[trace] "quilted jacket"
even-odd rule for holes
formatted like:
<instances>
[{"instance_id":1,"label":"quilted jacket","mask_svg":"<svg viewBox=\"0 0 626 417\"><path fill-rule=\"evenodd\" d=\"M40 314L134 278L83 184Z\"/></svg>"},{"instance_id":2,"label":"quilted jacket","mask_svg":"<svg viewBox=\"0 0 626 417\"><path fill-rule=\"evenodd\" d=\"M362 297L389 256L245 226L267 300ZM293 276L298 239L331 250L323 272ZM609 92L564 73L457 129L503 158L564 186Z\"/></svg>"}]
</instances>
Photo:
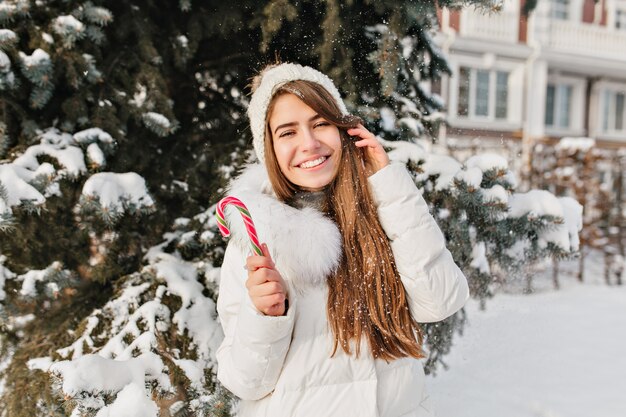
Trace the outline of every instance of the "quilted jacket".
<instances>
[{"instance_id":1,"label":"quilted jacket","mask_svg":"<svg viewBox=\"0 0 626 417\"><path fill-rule=\"evenodd\" d=\"M255 309L247 293L245 262L250 252L247 234L235 211L228 211L232 235L224 256L217 307L225 338L217 352L218 380L239 398L237 416L244 417L425 417L434 415L424 386L425 378L421 361L411 358L404 358L388 362L373 358L366 341L362 339L361 356L347 355L340 348L332 358L333 336L326 317L327 288L326 279L338 264L342 248L339 230L332 221L313 208L297 209L276 200L263 166L249 166L232 184L229 193L241 199L249 208L261 241L267 243L277 268L288 285L289 308L285 317L266 317ZM427 205L403 164L393 163L367 178L375 202L382 227L390 240L394 258L409 300L411 314L417 322L437 322L453 314L463 306L469 295L467 282L446 248L444 236L429 213Z\"/></svg>"}]
</instances>

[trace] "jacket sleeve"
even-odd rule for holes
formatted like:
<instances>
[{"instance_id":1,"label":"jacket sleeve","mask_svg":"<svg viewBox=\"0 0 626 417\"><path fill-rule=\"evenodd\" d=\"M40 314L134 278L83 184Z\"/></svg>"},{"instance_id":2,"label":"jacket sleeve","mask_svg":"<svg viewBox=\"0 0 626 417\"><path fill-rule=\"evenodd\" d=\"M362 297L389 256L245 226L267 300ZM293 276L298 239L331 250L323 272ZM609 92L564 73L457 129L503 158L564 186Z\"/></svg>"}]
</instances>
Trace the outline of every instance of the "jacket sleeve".
<instances>
[{"instance_id":1,"label":"jacket sleeve","mask_svg":"<svg viewBox=\"0 0 626 417\"><path fill-rule=\"evenodd\" d=\"M217 303L217 310L225 337L217 352L217 379L235 395L244 400L257 400L272 392L280 374L290 344L295 318L296 303L294 297L289 297L289 307L286 316L277 317L265 316L256 309L248 295L245 285L247 274L245 268L245 255L232 242L227 246L221 270L219 293Z\"/></svg>"},{"instance_id":2,"label":"jacket sleeve","mask_svg":"<svg viewBox=\"0 0 626 417\"><path fill-rule=\"evenodd\" d=\"M455 263L445 244L445 237L429 212L427 205L403 163L391 163L368 178L369 187L378 210L379 219L384 230L389 239L396 264L408 297L411 314L416 321L425 323L443 320L462 308L469 297L468 283L464 275Z\"/></svg>"}]
</instances>

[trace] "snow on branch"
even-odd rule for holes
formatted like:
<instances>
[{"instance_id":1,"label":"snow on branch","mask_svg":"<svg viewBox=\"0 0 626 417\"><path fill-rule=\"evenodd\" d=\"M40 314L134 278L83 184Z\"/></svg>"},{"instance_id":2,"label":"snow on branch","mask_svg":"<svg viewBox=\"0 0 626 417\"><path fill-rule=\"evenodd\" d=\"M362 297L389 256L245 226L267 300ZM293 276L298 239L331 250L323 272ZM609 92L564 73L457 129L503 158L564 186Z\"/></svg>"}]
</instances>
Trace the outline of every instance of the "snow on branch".
<instances>
[{"instance_id":1,"label":"snow on branch","mask_svg":"<svg viewBox=\"0 0 626 417\"><path fill-rule=\"evenodd\" d=\"M86 75L87 81L93 84L97 83L102 81L102 74L97 68L95 59L92 55L84 53L86 54L82 54L83 57L87 66L87 71Z\"/></svg>"},{"instance_id":2,"label":"snow on branch","mask_svg":"<svg viewBox=\"0 0 626 417\"><path fill-rule=\"evenodd\" d=\"M21 66L22 74L33 84L33 88L30 94L29 103L32 108L39 109L43 108L48 102L52 96L54 87L52 82L53 78L53 65L48 53L38 48L31 55L27 55L21 51L18 53L21 60Z\"/></svg>"},{"instance_id":3,"label":"snow on branch","mask_svg":"<svg viewBox=\"0 0 626 417\"><path fill-rule=\"evenodd\" d=\"M106 163L105 155L98 145L95 143L91 143L86 150L87 154L87 158L90 163L90 167L97 168L103 167Z\"/></svg>"},{"instance_id":4,"label":"snow on branch","mask_svg":"<svg viewBox=\"0 0 626 417\"><path fill-rule=\"evenodd\" d=\"M418 136L423 132L424 128L424 127L421 122L417 119L412 117L403 117L398 120L398 124L405 126L410 130L412 134Z\"/></svg>"},{"instance_id":5,"label":"snow on branch","mask_svg":"<svg viewBox=\"0 0 626 417\"><path fill-rule=\"evenodd\" d=\"M111 149L115 144L115 142L111 135L99 128L91 128L75 133L73 136L74 141L82 146L87 145L86 152L87 159L89 162L91 168L100 168L106 165L106 160L105 155L100 146Z\"/></svg>"},{"instance_id":6,"label":"snow on branch","mask_svg":"<svg viewBox=\"0 0 626 417\"><path fill-rule=\"evenodd\" d=\"M82 16L89 22L101 26L105 26L113 21L113 15L111 11L105 8L101 7L93 6L90 2L82 8L83 10Z\"/></svg>"},{"instance_id":7,"label":"snow on branch","mask_svg":"<svg viewBox=\"0 0 626 417\"><path fill-rule=\"evenodd\" d=\"M195 265L182 262L171 255L162 254L152 266L157 277L167 283L167 292L180 298L182 302L181 308L174 314L173 321L177 326L179 334L188 331L194 346L198 351L199 357L209 363L215 363L215 352L223 336L221 328L216 321L216 307L214 301L202 294L203 286L195 279L199 272ZM207 317L214 320L207 321Z\"/></svg>"},{"instance_id":8,"label":"snow on branch","mask_svg":"<svg viewBox=\"0 0 626 417\"><path fill-rule=\"evenodd\" d=\"M448 189L453 186L453 180L462 167L460 163L453 158L445 155L429 154L422 166L423 173L417 175L416 179L419 181L425 181L432 177L436 177L435 182L435 190L441 190Z\"/></svg>"},{"instance_id":9,"label":"snow on branch","mask_svg":"<svg viewBox=\"0 0 626 417\"><path fill-rule=\"evenodd\" d=\"M22 63L22 69L25 77L34 84L40 87L44 87L50 85L50 77L52 74L52 63L49 54L41 49L37 48L30 56L20 51L19 53Z\"/></svg>"},{"instance_id":10,"label":"snow on branch","mask_svg":"<svg viewBox=\"0 0 626 417\"><path fill-rule=\"evenodd\" d=\"M90 128L78 132L73 135L73 138L76 143L84 145L93 143L112 144L114 143L112 136L108 133L99 128Z\"/></svg>"},{"instance_id":11,"label":"snow on branch","mask_svg":"<svg viewBox=\"0 0 626 417\"><path fill-rule=\"evenodd\" d=\"M128 276L123 282L117 296L89 315L79 327L82 331L73 344L56 351L61 360L39 357L28 362L29 367L49 372L59 378L59 389L76 407L75 412L120 416L120 410L134 410L133 416L156 416L157 398L175 394L181 383L192 387L196 398L189 398L189 409L200 408L215 397L212 387L214 380L206 380L206 370L216 366L215 353L224 336L217 319L215 302L203 294L204 287L199 280L206 272L204 263L187 262L174 255L163 253L156 247L149 252L148 263L141 272ZM167 342L172 337L179 338L179 343ZM145 390L146 386L152 386L152 392Z\"/></svg>"},{"instance_id":12,"label":"snow on branch","mask_svg":"<svg viewBox=\"0 0 626 417\"><path fill-rule=\"evenodd\" d=\"M527 193L514 193L517 182L515 175L509 170L507 160L496 154L483 154L470 157L462 164L452 157L428 152L420 145L406 141L386 141L379 139L385 148L390 149L388 153L392 161L407 163L412 167L417 185L422 188L426 199L435 208L434 212L447 236L454 236L455 240L450 242L451 247L464 253L471 253L471 257L464 267L476 269L487 283L492 265L497 264L505 269L531 263L549 256L563 256L579 250L579 234L582 224L582 205L570 198L558 198L548 191L532 190Z\"/></svg>"},{"instance_id":13,"label":"snow on branch","mask_svg":"<svg viewBox=\"0 0 626 417\"><path fill-rule=\"evenodd\" d=\"M0 255L0 301L4 301L6 297L6 294L4 290L4 286L6 281L10 279L13 279L18 275L8 269L4 264L7 259L5 255Z\"/></svg>"},{"instance_id":14,"label":"snow on branch","mask_svg":"<svg viewBox=\"0 0 626 417\"><path fill-rule=\"evenodd\" d=\"M6 90L14 88L17 84L16 80L15 75L11 69L11 62L7 54L0 49L0 90ZM1 43L0 46L1 49Z\"/></svg>"},{"instance_id":15,"label":"snow on branch","mask_svg":"<svg viewBox=\"0 0 626 417\"><path fill-rule=\"evenodd\" d=\"M60 361L49 366L48 371L62 380L61 390L68 397L79 397L83 400L78 408L81 412L98 410L97 416L111 416L158 417L158 408L151 398L145 386L145 380L159 379L164 364L158 356L152 353L145 353L136 358L125 360L110 360L94 354L86 355L72 361ZM93 394L95 392L117 393L114 401L107 405L103 399ZM29 364L29 368L47 370L37 367L41 363L46 365L45 361L31 360Z\"/></svg>"},{"instance_id":16,"label":"snow on branch","mask_svg":"<svg viewBox=\"0 0 626 417\"><path fill-rule=\"evenodd\" d=\"M16 43L18 38L16 34L12 30L6 29L0 29L0 49L5 49L5 50L12 46Z\"/></svg>"},{"instance_id":17,"label":"snow on branch","mask_svg":"<svg viewBox=\"0 0 626 417\"><path fill-rule=\"evenodd\" d=\"M471 253L472 260L470 266L477 269L482 273L488 274L491 273L489 264L488 260L486 256L486 247L484 242L478 242L473 245L472 254Z\"/></svg>"},{"instance_id":18,"label":"snow on branch","mask_svg":"<svg viewBox=\"0 0 626 417\"><path fill-rule=\"evenodd\" d=\"M70 283L72 279L72 275L69 270L63 269L61 262L54 262L46 268L41 270L32 270L20 275L8 269L4 264L8 258L4 255L0 255L0 324L4 330L14 331L18 337L22 337L21 330L26 324L35 319L35 315L33 313L20 316L13 313L6 316L5 312L14 310L15 303L10 300L11 296L15 294L20 298L20 302L40 302L41 297L56 298L62 288L67 287ZM7 299L7 291L5 291L5 285L9 280L12 281L9 293L9 299Z\"/></svg>"},{"instance_id":19,"label":"snow on branch","mask_svg":"<svg viewBox=\"0 0 626 417\"><path fill-rule=\"evenodd\" d=\"M58 135L54 134L55 138L63 138L61 142L57 143L45 143L51 132L48 133L43 135L41 144L30 146L23 154L13 161L13 165L19 166L30 170L34 172L41 167L38 157L42 155L47 155L57 160L62 167L57 173L61 176L65 177L76 178L86 173L87 169L85 164L83 150L77 146L70 145L71 137L69 134L62 134Z\"/></svg>"},{"instance_id":20,"label":"snow on branch","mask_svg":"<svg viewBox=\"0 0 626 417\"><path fill-rule=\"evenodd\" d=\"M178 127L178 123L175 121L170 121L167 117L162 114L155 112L147 112L142 115L142 119L146 127L159 136L162 137L168 136L176 131Z\"/></svg>"},{"instance_id":21,"label":"snow on branch","mask_svg":"<svg viewBox=\"0 0 626 417\"><path fill-rule=\"evenodd\" d=\"M390 160L406 163L412 162L416 164L426 159L427 154L425 149L419 145L414 143L403 141L387 141L377 136L378 141L386 148L390 149L388 153Z\"/></svg>"},{"instance_id":22,"label":"snow on branch","mask_svg":"<svg viewBox=\"0 0 626 417\"><path fill-rule=\"evenodd\" d=\"M15 164L0 164L0 184L4 190L0 192L0 212L6 212L11 213L11 206L17 206L21 204L25 201L29 201L38 205L45 203L45 197L36 189L30 184L39 174L50 165L45 165L43 170L38 169L33 171Z\"/></svg>"},{"instance_id":23,"label":"snow on branch","mask_svg":"<svg viewBox=\"0 0 626 417\"><path fill-rule=\"evenodd\" d=\"M19 294L24 297L34 298L41 294L42 290L42 286L46 296L52 297L56 295L62 287L66 286L71 277L71 271L63 269L61 262L56 261L46 268L42 270L29 270L27 273L17 276L16 280L22 284Z\"/></svg>"},{"instance_id":24,"label":"snow on branch","mask_svg":"<svg viewBox=\"0 0 626 417\"><path fill-rule=\"evenodd\" d=\"M88 129L78 132L73 135L52 128L39 133L39 143L29 147L12 162L0 164L0 228L7 228L12 223L13 208L18 207L30 211L36 211L46 202L46 198L55 195L60 195L59 181L66 178L75 179L87 173L86 158L90 163L91 167L100 167L106 164L105 155L99 145L109 149L114 146L114 140L108 133L98 128ZM53 159L52 163L41 161L43 156ZM152 205L151 198L148 202L144 199L140 205Z\"/></svg>"},{"instance_id":25,"label":"snow on branch","mask_svg":"<svg viewBox=\"0 0 626 417\"><path fill-rule=\"evenodd\" d=\"M569 236L570 245L569 250L578 252L580 243L579 234L583 226L583 206L576 200L570 197L559 197L559 201L563 208L563 216L564 222L563 226L566 230ZM568 250L568 247L563 249Z\"/></svg>"},{"instance_id":26,"label":"snow on branch","mask_svg":"<svg viewBox=\"0 0 626 417\"><path fill-rule=\"evenodd\" d=\"M486 202L490 202L501 203L506 204L509 199L509 194L507 190L502 186L498 184L491 186L491 188L483 189L482 188L481 192Z\"/></svg>"},{"instance_id":27,"label":"snow on branch","mask_svg":"<svg viewBox=\"0 0 626 417\"><path fill-rule=\"evenodd\" d=\"M54 363L50 366L49 371L60 375L63 379L62 391L65 395L74 396L82 391L93 392L101 391L112 392L118 392L128 385L132 384L143 387L146 376L153 377L159 376L163 368L163 363L155 354L145 353L135 358L131 358L127 360L111 360L96 354L88 354L71 361L61 361Z\"/></svg>"},{"instance_id":28,"label":"snow on branch","mask_svg":"<svg viewBox=\"0 0 626 417\"><path fill-rule=\"evenodd\" d=\"M94 212L104 220L114 222L126 213L132 214L148 213L154 210L154 201L148 192L144 178L134 172L120 173L103 172L92 175L84 184L79 205L79 209L85 212Z\"/></svg>"},{"instance_id":29,"label":"snow on branch","mask_svg":"<svg viewBox=\"0 0 626 417\"><path fill-rule=\"evenodd\" d=\"M8 73L11 69L11 63L10 59L6 53L0 49L0 74L4 74Z\"/></svg>"},{"instance_id":30,"label":"snow on branch","mask_svg":"<svg viewBox=\"0 0 626 417\"><path fill-rule=\"evenodd\" d=\"M480 188L483 178L483 172L480 168L476 167L472 167L465 170L459 170L454 174L454 178L465 183L471 187L476 188ZM435 175L438 172L434 171ZM446 183L449 184L449 182Z\"/></svg>"},{"instance_id":31,"label":"snow on branch","mask_svg":"<svg viewBox=\"0 0 626 417\"><path fill-rule=\"evenodd\" d=\"M539 231L538 242L540 248L544 248L551 243L567 252L573 251L577 251L579 243L578 233L582 228L582 213L583 207L574 199L567 197L558 198L549 192L544 190L532 190L528 192L513 194L509 201L510 209L508 216L514 218L526 217L529 218L537 218L543 216L551 216L561 220L552 227L549 227L544 230Z\"/></svg>"},{"instance_id":32,"label":"snow on branch","mask_svg":"<svg viewBox=\"0 0 626 417\"><path fill-rule=\"evenodd\" d=\"M63 39L65 47L72 48L74 44L85 36L86 28L84 24L73 16L71 15L64 16L58 16L54 21L52 25L53 30Z\"/></svg>"},{"instance_id":33,"label":"snow on branch","mask_svg":"<svg viewBox=\"0 0 626 417\"><path fill-rule=\"evenodd\" d=\"M16 16L22 16L27 15L30 9L30 5L28 0L16 0L11 2L5 1L0 2L0 23L12 22Z\"/></svg>"},{"instance_id":34,"label":"snow on branch","mask_svg":"<svg viewBox=\"0 0 626 417\"><path fill-rule=\"evenodd\" d=\"M504 157L494 154L486 153L484 154L476 155L469 158L465 163L467 169L477 168L484 172L488 171L492 169L497 169L508 170L508 163Z\"/></svg>"}]
</instances>

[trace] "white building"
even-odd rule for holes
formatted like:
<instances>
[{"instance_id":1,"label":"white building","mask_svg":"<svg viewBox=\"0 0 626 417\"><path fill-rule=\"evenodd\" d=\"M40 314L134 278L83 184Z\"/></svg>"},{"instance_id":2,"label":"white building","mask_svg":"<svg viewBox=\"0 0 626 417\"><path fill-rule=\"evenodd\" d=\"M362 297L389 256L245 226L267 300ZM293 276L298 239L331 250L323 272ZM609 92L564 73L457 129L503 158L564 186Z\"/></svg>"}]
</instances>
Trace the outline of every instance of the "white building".
<instances>
[{"instance_id":1,"label":"white building","mask_svg":"<svg viewBox=\"0 0 626 417\"><path fill-rule=\"evenodd\" d=\"M544 0L540 0L528 20L521 13L525 0L504 0L503 11L487 14L467 8L460 11L441 10L439 14L441 30L436 40L448 58L454 75L443 78L440 86L432 86L447 102L449 127L443 131L441 140L462 147L480 142L481 147L495 147L505 142L515 143L526 156L533 143L555 140L565 136L593 137L600 147L626 147L626 0Z\"/></svg>"}]
</instances>

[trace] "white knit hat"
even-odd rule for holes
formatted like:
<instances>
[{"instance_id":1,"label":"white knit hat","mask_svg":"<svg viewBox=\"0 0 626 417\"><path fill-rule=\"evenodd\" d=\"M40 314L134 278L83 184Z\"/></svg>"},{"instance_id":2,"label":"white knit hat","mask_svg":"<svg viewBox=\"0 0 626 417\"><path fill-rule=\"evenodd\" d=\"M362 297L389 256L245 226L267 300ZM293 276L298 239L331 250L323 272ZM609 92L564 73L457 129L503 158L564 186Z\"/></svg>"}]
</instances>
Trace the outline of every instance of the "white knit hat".
<instances>
[{"instance_id":1,"label":"white knit hat","mask_svg":"<svg viewBox=\"0 0 626 417\"><path fill-rule=\"evenodd\" d=\"M261 163L265 164L264 143L265 126L268 106L272 97L279 88L290 81L299 80L311 81L321 85L333 96L342 114L347 115L348 113L344 103L337 89L330 78L324 74L310 67L291 63L284 63L264 71L261 75L261 80L258 86L252 95L248 109L248 116L250 120L250 125L253 137L253 145L258 158Z\"/></svg>"}]
</instances>

